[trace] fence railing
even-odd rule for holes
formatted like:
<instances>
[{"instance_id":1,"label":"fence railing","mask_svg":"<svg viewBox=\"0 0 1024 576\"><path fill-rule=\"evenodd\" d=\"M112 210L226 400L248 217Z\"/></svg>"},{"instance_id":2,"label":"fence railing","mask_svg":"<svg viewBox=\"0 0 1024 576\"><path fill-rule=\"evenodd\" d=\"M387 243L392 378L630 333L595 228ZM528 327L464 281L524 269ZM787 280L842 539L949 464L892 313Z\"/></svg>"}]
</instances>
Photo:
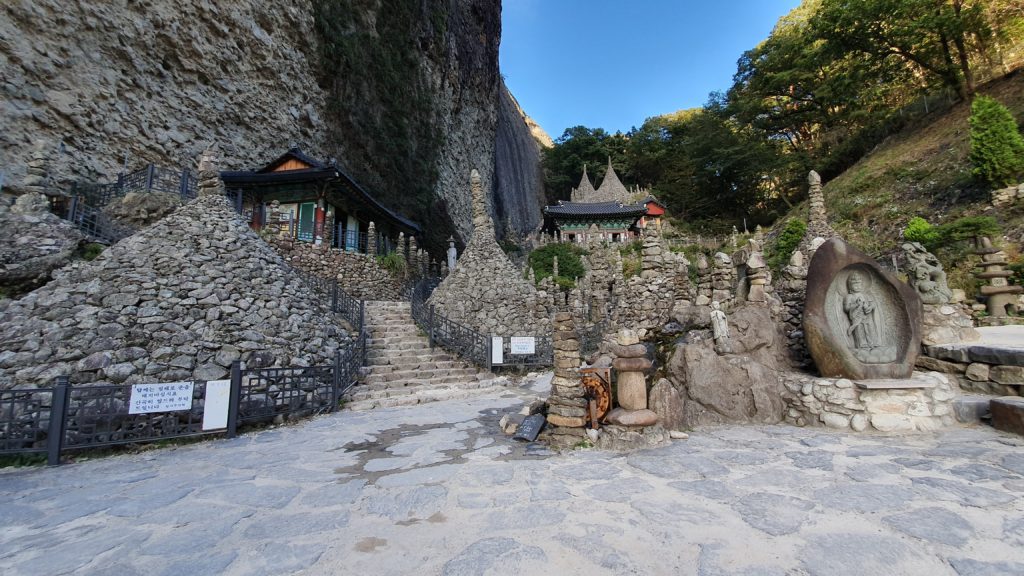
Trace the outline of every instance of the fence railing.
<instances>
[{"instance_id":1,"label":"fence railing","mask_svg":"<svg viewBox=\"0 0 1024 576\"><path fill-rule=\"evenodd\" d=\"M494 342L491 336L483 334L472 328L450 319L438 312L435 307L426 301L439 282L436 277L419 280L410 290L411 311L416 324L426 333L431 346L438 345L447 350L478 366L492 370L497 367L520 366L551 366L553 362L553 350L551 338L547 336L533 336L534 354L513 354L510 339L502 338L503 353L501 363L494 362Z\"/></svg>"},{"instance_id":2,"label":"fence railing","mask_svg":"<svg viewBox=\"0 0 1024 576\"><path fill-rule=\"evenodd\" d=\"M97 242L109 245L135 233L136 229L115 220L93 206L87 205L82 197L74 196L68 202L65 219L71 222L87 237Z\"/></svg>"},{"instance_id":3,"label":"fence railing","mask_svg":"<svg viewBox=\"0 0 1024 576\"><path fill-rule=\"evenodd\" d=\"M67 377L59 377L52 388L0 390L0 455L46 453L50 465L59 464L61 454L71 450L92 449L222 433L232 438L240 425L272 423L278 418L297 418L336 410L344 393L357 382L366 354L366 333L361 332L349 347L337 352L333 364L324 366L278 368L242 369L237 361L231 368L230 388L226 427L210 430L203 429L207 381L166 383L167 386L185 385L192 389L191 405L183 410L131 414L129 408L134 385L69 385Z\"/></svg>"},{"instance_id":4,"label":"fence railing","mask_svg":"<svg viewBox=\"0 0 1024 576\"><path fill-rule=\"evenodd\" d=\"M131 192L161 192L179 195L183 202L197 197L197 177L189 168L179 169L171 169L149 164L138 171L126 174L119 174L116 182L105 184L88 184L76 183L73 194L84 196L90 206L103 207L116 198L122 197Z\"/></svg>"},{"instance_id":5,"label":"fence railing","mask_svg":"<svg viewBox=\"0 0 1024 576\"><path fill-rule=\"evenodd\" d=\"M345 293L336 282L292 269L294 273L321 295L329 297L331 310L346 319L354 329L355 336L336 352L333 364L323 366L243 369L238 361L231 366L227 427L214 430L203 429L207 382L196 381L164 385L186 384L192 387L191 407L181 410L134 414L129 411L133 385L71 385L67 376L57 378L51 388L0 390L0 455L45 453L51 466L59 463L61 452L214 434L234 435L239 425L269 423L279 418L295 418L336 410L344 393L359 380L367 355L367 338L364 302Z\"/></svg>"}]
</instances>

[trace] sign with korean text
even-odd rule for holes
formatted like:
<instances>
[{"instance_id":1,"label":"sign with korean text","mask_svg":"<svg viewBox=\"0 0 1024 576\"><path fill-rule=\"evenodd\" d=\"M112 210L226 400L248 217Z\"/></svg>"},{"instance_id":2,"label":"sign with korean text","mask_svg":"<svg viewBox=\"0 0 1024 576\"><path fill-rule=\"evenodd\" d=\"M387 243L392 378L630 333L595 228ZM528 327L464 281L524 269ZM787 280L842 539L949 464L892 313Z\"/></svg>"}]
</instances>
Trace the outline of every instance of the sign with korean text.
<instances>
[{"instance_id":1,"label":"sign with korean text","mask_svg":"<svg viewBox=\"0 0 1024 576\"><path fill-rule=\"evenodd\" d=\"M535 354L535 337L510 337L510 353L514 355L531 355Z\"/></svg>"},{"instance_id":2,"label":"sign with korean text","mask_svg":"<svg viewBox=\"0 0 1024 576\"><path fill-rule=\"evenodd\" d=\"M230 401L230 380L218 380L216 381L208 381L206 385L204 405L202 429L207 430L223 429L227 427L228 410Z\"/></svg>"},{"instance_id":3,"label":"sign with korean text","mask_svg":"<svg viewBox=\"0 0 1024 576\"><path fill-rule=\"evenodd\" d=\"M174 382L172 383L148 384L137 384L132 386L129 408L129 414L139 414L188 410L192 408L193 382Z\"/></svg>"}]
</instances>

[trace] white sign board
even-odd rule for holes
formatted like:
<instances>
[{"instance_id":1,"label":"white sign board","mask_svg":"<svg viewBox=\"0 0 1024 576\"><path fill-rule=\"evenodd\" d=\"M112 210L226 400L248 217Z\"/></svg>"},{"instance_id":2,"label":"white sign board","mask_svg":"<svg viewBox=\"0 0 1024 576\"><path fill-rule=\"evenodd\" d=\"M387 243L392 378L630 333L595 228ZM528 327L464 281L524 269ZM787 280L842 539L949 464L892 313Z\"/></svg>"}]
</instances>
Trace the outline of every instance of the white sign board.
<instances>
[{"instance_id":1,"label":"white sign board","mask_svg":"<svg viewBox=\"0 0 1024 576\"><path fill-rule=\"evenodd\" d=\"M206 385L202 429L205 430L213 430L227 428L228 411L230 399L230 380L218 380L216 381L208 381Z\"/></svg>"},{"instance_id":2,"label":"white sign board","mask_svg":"<svg viewBox=\"0 0 1024 576\"><path fill-rule=\"evenodd\" d=\"M172 383L150 384L137 384L132 386L129 409L129 414L137 414L189 410L192 406L193 382L174 382Z\"/></svg>"},{"instance_id":3,"label":"white sign board","mask_svg":"<svg viewBox=\"0 0 1024 576\"><path fill-rule=\"evenodd\" d=\"M496 337L492 337L491 364L503 364L503 337L498 336Z\"/></svg>"},{"instance_id":4,"label":"white sign board","mask_svg":"<svg viewBox=\"0 0 1024 576\"><path fill-rule=\"evenodd\" d=\"M535 354L535 337L510 337L510 353L514 355L531 355Z\"/></svg>"}]
</instances>

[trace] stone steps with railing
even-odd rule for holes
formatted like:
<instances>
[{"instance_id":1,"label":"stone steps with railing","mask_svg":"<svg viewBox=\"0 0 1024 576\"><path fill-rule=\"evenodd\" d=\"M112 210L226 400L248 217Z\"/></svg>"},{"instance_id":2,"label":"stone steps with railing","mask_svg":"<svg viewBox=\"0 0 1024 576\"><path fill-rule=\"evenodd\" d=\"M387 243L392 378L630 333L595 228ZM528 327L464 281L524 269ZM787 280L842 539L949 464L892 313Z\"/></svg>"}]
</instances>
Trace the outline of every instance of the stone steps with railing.
<instances>
[{"instance_id":1,"label":"stone steps with railing","mask_svg":"<svg viewBox=\"0 0 1024 576\"><path fill-rule=\"evenodd\" d=\"M465 399L502 385L507 381L456 358L439 348L431 349L427 337L414 323L409 302L394 302L368 301L365 308L368 337L366 375L363 383L351 388L345 396L346 407L353 410L366 410L381 407L405 406L440 400Z\"/></svg>"}]
</instances>

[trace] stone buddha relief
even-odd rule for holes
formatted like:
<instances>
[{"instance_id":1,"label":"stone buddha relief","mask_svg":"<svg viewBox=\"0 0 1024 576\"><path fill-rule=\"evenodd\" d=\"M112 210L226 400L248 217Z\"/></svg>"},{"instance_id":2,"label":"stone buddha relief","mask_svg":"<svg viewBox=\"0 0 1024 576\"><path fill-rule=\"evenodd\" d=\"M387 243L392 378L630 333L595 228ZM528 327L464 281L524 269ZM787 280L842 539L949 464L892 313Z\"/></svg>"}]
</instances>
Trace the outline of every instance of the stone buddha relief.
<instances>
[{"instance_id":1,"label":"stone buddha relief","mask_svg":"<svg viewBox=\"0 0 1024 576\"><path fill-rule=\"evenodd\" d=\"M824 243L816 252L809 267L804 322L806 342L820 373L824 376L846 377L852 379L905 378L910 376L920 347L921 315L921 301L916 291L880 267L874 260L836 237Z\"/></svg>"},{"instance_id":2,"label":"stone buddha relief","mask_svg":"<svg viewBox=\"0 0 1024 576\"><path fill-rule=\"evenodd\" d=\"M899 350L895 338L899 331L896 327L900 315L896 307L892 305L893 295L886 292L873 277L871 270L853 266L840 271L833 280L826 295L825 305L830 325L841 336L838 340L844 342L855 358L866 364L882 364L896 361Z\"/></svg>"}]
</instances>

